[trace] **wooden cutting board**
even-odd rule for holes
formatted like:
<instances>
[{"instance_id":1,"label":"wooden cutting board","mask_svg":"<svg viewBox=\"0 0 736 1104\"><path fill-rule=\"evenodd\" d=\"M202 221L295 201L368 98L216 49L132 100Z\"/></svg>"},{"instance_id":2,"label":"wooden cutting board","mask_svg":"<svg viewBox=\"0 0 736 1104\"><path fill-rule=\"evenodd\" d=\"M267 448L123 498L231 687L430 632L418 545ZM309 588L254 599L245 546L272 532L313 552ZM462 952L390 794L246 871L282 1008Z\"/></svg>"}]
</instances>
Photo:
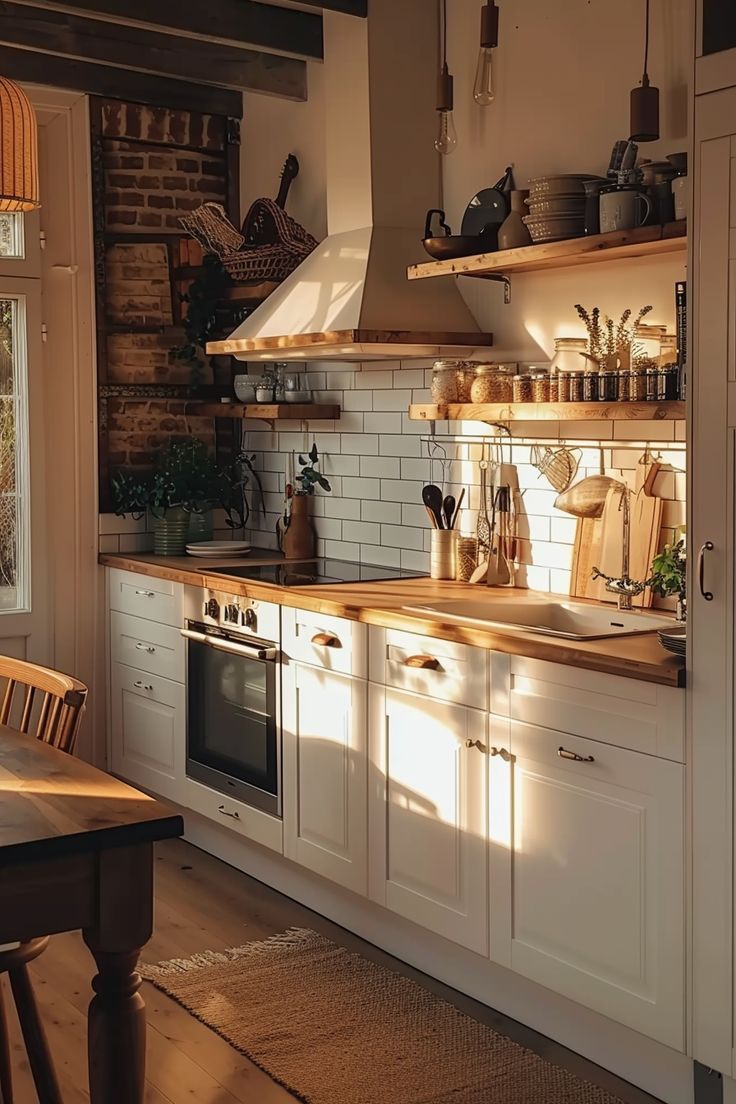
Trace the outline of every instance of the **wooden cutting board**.
<instances>
[{"instance_id":1,"label":"wooden cutting board","mask_svg":"<svg viewBox=\"0 0 736 1104\"><path fill-rule=\"evenodd\" d=\"M622 570L622 557L624 533L624 514L621 491L616 487L612 487L606 495L601 522L599 555L597 565L604 574L614 577L620 577ZM617 601L617 596L606 590L604 581L599 579L593 582L593 588L591 596L603 601Z\"/></svg>"},{"instance_id":2,"label":"wooden cutting board","mask_svg":"<svg viewBox=\"0 0 736 1104\"><path fill-rule=\"evenodd\" d=\"M651 572L651 563L658 550L659 545L663 505L662 499L653 495L651 490L661 465L654 463L647 470L643 484L631 498L631 525L630 574L633 579L642 580L648 578ZM652 605L653 597L652 591L648 588L643 594L634 599L633 604L638 607L648 608Z\"/></svg>"},{"instance_id":3,"label":"wooden cutting board","mask_svg":"<svg viewBox=\"0 0 736 1104\"><path fill-rule=\"evenodd\" d=\"M571 574L570 596L580 598L590 598L597 597L599 581L592 578L592 567L598 565L600 546L601 518L582 517L577 520L576 533L573 551Z\"/></svg>"}]
</instances>

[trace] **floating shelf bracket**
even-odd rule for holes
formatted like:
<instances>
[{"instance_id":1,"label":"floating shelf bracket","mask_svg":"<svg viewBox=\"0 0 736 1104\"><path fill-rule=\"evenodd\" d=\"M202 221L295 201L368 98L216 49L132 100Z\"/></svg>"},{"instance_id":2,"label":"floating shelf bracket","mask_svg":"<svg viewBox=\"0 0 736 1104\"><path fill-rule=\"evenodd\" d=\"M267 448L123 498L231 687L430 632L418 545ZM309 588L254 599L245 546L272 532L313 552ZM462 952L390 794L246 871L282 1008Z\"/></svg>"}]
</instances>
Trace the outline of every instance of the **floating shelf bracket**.
<instances>
[{"instance_id":1,"label":"floating shelf bracket","mask_svg":"<svg viewBox=\"0 0 736 1104\"><path fill-rule=\"evenodd\" d=\"M505 305L511 304L511 277L502 273L484 273L480 278L491 281L503 283L504 286L503 299Z\"/></svg>"}]
</instances>

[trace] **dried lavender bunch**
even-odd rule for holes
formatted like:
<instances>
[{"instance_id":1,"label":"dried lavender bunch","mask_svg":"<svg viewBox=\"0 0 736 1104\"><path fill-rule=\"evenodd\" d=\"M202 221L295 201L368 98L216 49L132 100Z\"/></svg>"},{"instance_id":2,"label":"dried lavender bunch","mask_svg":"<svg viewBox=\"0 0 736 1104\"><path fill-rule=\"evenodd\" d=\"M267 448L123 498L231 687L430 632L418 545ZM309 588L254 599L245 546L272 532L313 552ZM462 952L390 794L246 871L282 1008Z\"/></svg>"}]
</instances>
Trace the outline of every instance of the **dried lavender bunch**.
<instances>
[{"instance_id":1,"label":"dried lavender bunch","mask_svg":"<svg viewBox=\"0 0 736 1104\"><path fill-rule=\"evenodd\" d=\"M590 313L580 304L575 304L576 311L586 327L588 338L589 352L592 357L599 361L603 358L604 354L601 329L600 308L594 306Z\"/></svg>"}]
</instances>

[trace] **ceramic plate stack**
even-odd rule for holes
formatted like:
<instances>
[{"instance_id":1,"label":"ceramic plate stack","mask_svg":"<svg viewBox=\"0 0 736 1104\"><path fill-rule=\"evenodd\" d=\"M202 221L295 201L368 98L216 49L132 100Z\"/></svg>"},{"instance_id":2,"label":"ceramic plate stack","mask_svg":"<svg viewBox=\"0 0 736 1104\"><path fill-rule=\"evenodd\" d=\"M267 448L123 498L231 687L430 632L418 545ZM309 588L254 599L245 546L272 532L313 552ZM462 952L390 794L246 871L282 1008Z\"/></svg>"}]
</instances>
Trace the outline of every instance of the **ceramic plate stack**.
<instances>
[{"instance_id":1,"label":"ceramic plate stack","mask_svg":"<svg viewBox=\"0 0 736 1104\"><path fill-rule=\"evenodd\" d=\"M658 634L661 645L667 650L678 656L686 658L686 625L679 625L668 630L658 630Z\"/></svg>"},{"instance_id":2,"label":"ceramic plate stack","mask_svg":"<svg viewBox=\"0 0 736 1104\"><path fill-rule=\"evenodd\" d=\"M250 552L252 546L251 542L230 540L215 540L211 541L194 542L187 544L186 551L188 555L203 558L215 558L219 559L231 557L244 556Z\"/></svg>"},{"instance_id":3,"label":"ceramic plate stack","mask_svg":"<svg viewBox=\"0 0 736 1104\"><path fill-rule=\"evenodd\" d=\"M535 243L553 242L583 236L585 203L584 182L598 178L583 174L566 174L535 178L530 181L529 197L526 201L530 213L522 219Z\"/></svg>"}]
</instances>

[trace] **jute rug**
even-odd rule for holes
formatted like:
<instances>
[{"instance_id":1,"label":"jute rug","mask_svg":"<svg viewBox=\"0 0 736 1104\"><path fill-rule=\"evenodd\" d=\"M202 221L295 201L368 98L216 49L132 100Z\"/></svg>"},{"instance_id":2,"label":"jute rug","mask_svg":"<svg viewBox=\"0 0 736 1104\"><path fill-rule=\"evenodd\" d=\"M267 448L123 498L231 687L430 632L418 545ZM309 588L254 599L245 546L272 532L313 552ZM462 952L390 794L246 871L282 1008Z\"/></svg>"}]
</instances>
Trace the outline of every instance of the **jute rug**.
<instances>
[{"instance_id":1,"label":"jute rug","mask_svg":"<svg viewBox=\"0 0 736 1104\"><path fill-rule=\"evenodd\" d=\"M223 953L212 952L141 968L142 974L267 1072L271 1077L307 1104L621 1104L621 1100L565 1071L454 1008L414 982L339 947L310 929L293 929L265 941L250 943Z\"/></svg>"}]
</instances>

